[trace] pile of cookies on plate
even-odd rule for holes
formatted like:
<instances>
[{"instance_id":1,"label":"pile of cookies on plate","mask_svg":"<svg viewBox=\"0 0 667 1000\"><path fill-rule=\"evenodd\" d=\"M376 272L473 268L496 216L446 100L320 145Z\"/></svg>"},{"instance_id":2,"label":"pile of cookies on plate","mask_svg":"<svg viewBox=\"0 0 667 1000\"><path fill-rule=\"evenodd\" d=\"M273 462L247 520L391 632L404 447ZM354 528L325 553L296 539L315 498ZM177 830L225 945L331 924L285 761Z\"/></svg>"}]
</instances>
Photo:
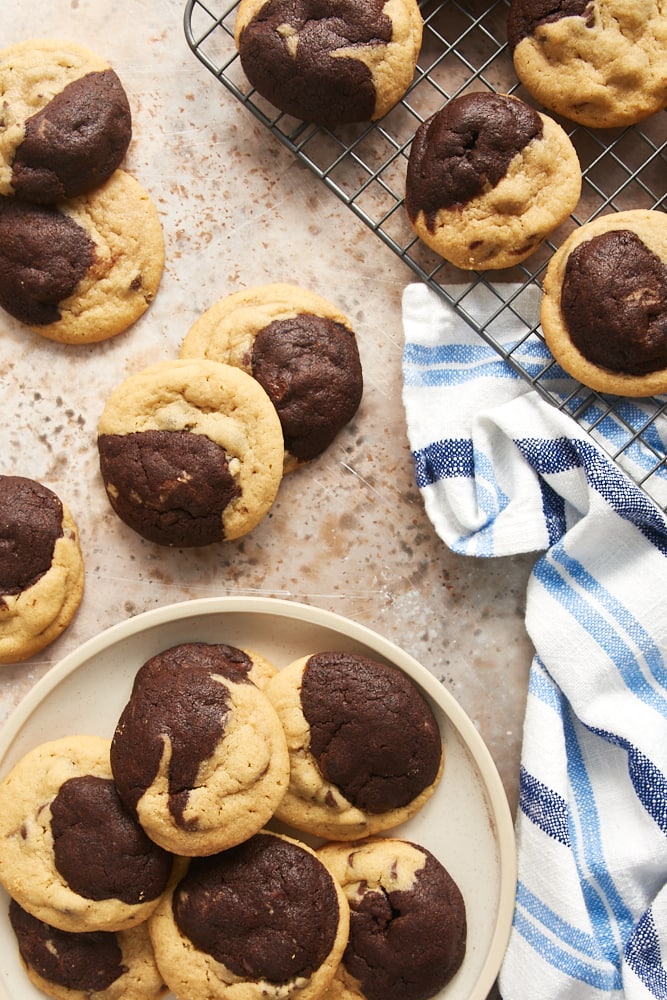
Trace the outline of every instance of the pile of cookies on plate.
<instances>
[{"instance_id":1,"label":"pile of cookies on plate","mask_svg":"<svg viewBox=\"0 0 667 1000\"><path fill-rule=\"evenodd\" d=\"M252 649L193 641L162 649L140 665L111 735L68 734L39 745L20 758L0 784L0 883L10 896L10 919L24 968L32 983L49 996L150 1000L170 990L181 1000L249 1000L273 997L427 1000L452 980L464 961L467 943L466 904L457 882L429 849L401 836L397 828L424 809L441 781L446 757L443 738L429 702L409 677L395 666L350 651L320 651L298 658L280 670Z\"/></svg>"}]
</instances>

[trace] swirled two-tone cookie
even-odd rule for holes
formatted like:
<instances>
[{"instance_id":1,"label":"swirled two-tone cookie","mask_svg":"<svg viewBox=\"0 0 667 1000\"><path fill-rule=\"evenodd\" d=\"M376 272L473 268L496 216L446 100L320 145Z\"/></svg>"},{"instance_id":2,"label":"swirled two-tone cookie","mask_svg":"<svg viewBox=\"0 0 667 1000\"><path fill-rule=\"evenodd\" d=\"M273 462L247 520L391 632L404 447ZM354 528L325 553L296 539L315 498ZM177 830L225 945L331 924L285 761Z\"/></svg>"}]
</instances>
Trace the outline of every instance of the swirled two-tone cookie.
<instances>
[{"instance_id":1,"label":"swirled two-tone cookie","mask_svg":"<svg viewBox=\"0 0 667 1000\"><path fill-rule=\"evenodd\" d=\"M351 653L325 651L293 661L268 682L265 690L276 709L286 734L291 764L289 787L276 812L276 817L296 829L325 838L343 840L353 839L387 830L413 816L431 797L443 771L444 749L437 721L429 704L409 678L398 668Z\"/></svg>"},{"instance_id":2,"label":"swirled two-tone cookie","mask_svg":"<svg viewBox=\"0 0 667 1000\"><path fill-rule=\"evenodd\" d=\"M471 92L453 99L418 127L411 146L406 177L405 204L409 221L422 241L451 263L462 269L498 269L510 267L526 259L575 208L581 193L581 168L570 138L554 120L515 97L487 92Z\"/></svg>"},{"instance_id":3,"label":"swirled two-tone cookie","mask_svg":"<svg viewBox=\"0 0 667 1000\"><path fill-rule=\"evenodd\" d=\"M243 69L252 86L278 109L303 120L330 126L380 119L399 101L411 84L422 43L423 23L417 0L248 0L240 0L235 28L235 40Z\"/></svg>"},{"instance_id":4,"label":"swirled two-tone cookie","mask_svg":"<svg viewBox=\"0 0 667 1000\"><path fill-rule=\"evenodd\" d=\"M182 856L209 855L226 849L252 836L270 820L288 785L289 769L286 741L278 716L263 691L252 682L253 662L249 654L234 647L219 644L187 643L172 647L149 659L138 671L129 700L120 717L112 742L111 765L120 797L154 842Z\"/></svg>"},{"instance_id":5,"label":"swirled two-tone cookie","mask_svg":"<svg viewBox=\"0 0 667 1000\"><path fill-rule=\"evenodd\" d=\"M73 735L41 744L21 758L0 784L0 885L32 916L62 930L76 932L125 930L147 919L165 890L174 865L171 856L151 841L121 802L114 783L109 760L110 740L95 736Z\"/></svg>"},{"instance_id":6,"label":"swirled two-tone cookie","mask_svg":"<svg viewBox=\"0 0 667 1000\"><path fill-rule=\"evenodd\" d=\"M40 483L27 477L0 475L0 663L15 663L29 658L57 639L68 626L81 602L84 586L84 566L77 526L69 509L54 492Z\"/></svg>"},{"instance_id":7,"label":"swirled two-tone cookie","mask_svg":"<svg viewBox=\"0 0 667 1000\"><path fill-rule=\"evenodd\" d=\"M86 193L105 182L122 163L132 136L131 110L125 90L116 73L104 59L81 45L60 39L37 38L16 43L0 51L0 94L2 98L2 121L0 129L0 194L17 196L37 203L52 204Z\"/></svg>"},{"instance_id":8,"label":"swirled two-tone cookie","mask_svg":"<svg viewBox=\"0 0 667 1000\"><path fill-rule=\"evenodd\" d=\"M82 344L103 341L126 330L145 312L157 293L164 267L164 241L159 215L149 195L132 176L119 169L103 184L90 192L54 205L36 205L14 197L0 197L0 307L47 339L69 344Z\"/></svg>"},{"instance_id":9,"label":"swirled two-tone cookie","mask_svg":"<svg viewBox=\"0 0 667 1000\"><path fill-rule=\"evenodd\" d=\"M22 964L31 983L45 995L60 1000L138 1000L159 1000L167 991L156 965L146 921L128 930L116 932L103 931L78 933L59 930L35 918L12 900L9 911L10 922L17 941Z\"/></svg>"},{"instance_id":10,"label":"swirled two-tone cookie","mask_svg":"<svg viewBox=\"0 0 667 1000\"><path fill-rule=\"evenodd\" d=\"M584 384L599 391L634 397L667 393L667 217L662 211L632 210L600 216L575 230L551 258L544 279L544 293L541 305L541 322L546 341L555 358L566 371Z\"/></svg>"},{"instance_id":11,"label":"swirled two-tone cookie","mask_svg":"<svg viewBox=\"0 0 667 1000\"><path fill-rule=\"evenodd\" d=\"M424 1000L439 993L460 968L466 952L467 924L465 901L456 882L437 858L424 847L399 838L368 838L354 843L328 843L316 852L340 884L351 908L349 940L333 986L325 995L326 1000L345 997L349 1000L384 1000L388 997L399 997L403 1000Z\"/></svg>"},{"instance_id":12,"label":"swirled two-tone cookie","mask_svg":"<svg viewBox=\"0 0 667 1000\"><path fill-rule=\"evenodd\" d=\"M202 357L237 366L253 376L264 388L276 409L281 423L285 445L284 473L322 454L357 411L363 393L363 376L355 334L348 319L333 305L319 295L290 284L274 283L233 293L213 305L195 322L184 339L180 352L182 358Z\"/></svg>"},{"instance_id":13,"label":"swirled two-tone cookie","mask_svg":"<svg viewBox=\"0 0 667 1000\"><path fill-rule=\"evenodd\" d=\"M180 359L156 364L129 377L114 390L107 401L99 421L97 439L102 477L112 508L125 523L144 538L163 545L195 547L240 537L257 526L273 505L282 478L284 447L281 425L274 406L258 382L239 368L203 359Z\"/></svg>"},{"instance_id":14,"label":"swirled two-tone cookie","mask_svg":"<svg viewBox=\"0 0 667 1000\"><path fill-rule=\"evenodd\" d=\"M203 995L212 1000L264 1000L268 997L285 1000L317 1000L332 979L346 945L349 927L349 908L341 888L312 849L292 839L263 831L236 847L205 859L193 858L185 875L165 898L148 923L159 969L170 988L182 1000L199 1000Z\"/></svg>"},{"instance_id":15,"label":"swirled two-tone cookie","mask_svg":"<svg viewBox=\"0 0 667 1000\"><path fill-rule=\"evenodd\" d=\"M509 46L517 75L528 91L548 109L583 125L595 128L619 127L633 124L663 109L667 104L667 71L665 67L665 52L667 48L667 12L661 0L642 0L638 2L618 0L511 0L507 23Z\"/></svg>"}]
</instances>

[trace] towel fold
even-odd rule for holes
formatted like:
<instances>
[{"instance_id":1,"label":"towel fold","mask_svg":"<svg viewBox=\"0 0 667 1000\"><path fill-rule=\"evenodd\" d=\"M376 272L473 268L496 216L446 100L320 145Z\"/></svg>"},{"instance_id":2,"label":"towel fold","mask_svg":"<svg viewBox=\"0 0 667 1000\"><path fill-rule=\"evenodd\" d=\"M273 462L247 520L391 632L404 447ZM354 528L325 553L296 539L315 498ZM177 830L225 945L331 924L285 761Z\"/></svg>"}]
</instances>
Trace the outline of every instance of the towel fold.
<instances>
[{"instance_id":1,"label":"towel fold","mask_svg":"<svg viewBox=\"0 0 667 1000\"><path fill-rule=\"evenodd\" d=\"M417 483L436 533L454 552L487 557L536 551L526 599L526 628L534 646L521 754L520 799L517 817L518 883L513 929L499 980L503 1000L562 1000L667 998L667 546L667 520L659 509L568 414L549 404L426 285L411 284L403 292L403 400ZM537 337L523 348L526 363L544 364L549 354ZM521 336L502 318L493 335L508 347ZM598 426L597 436L615 433L612 419Z\"/></svg>"}]
</instances>

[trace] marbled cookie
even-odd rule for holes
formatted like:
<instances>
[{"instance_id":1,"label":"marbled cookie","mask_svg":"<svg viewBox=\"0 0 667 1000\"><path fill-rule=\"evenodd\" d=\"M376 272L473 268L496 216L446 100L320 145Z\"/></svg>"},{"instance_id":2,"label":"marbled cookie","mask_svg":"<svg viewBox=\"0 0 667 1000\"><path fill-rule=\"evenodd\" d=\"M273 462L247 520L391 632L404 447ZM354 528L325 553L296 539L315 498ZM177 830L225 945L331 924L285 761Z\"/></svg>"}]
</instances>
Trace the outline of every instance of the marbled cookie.
<instances>
[{"instance_id":1,"label":"marbled cookie","mask_svg":"<svg viewBox=\"0 0 667 1000\"><path fill-rule=\"evenodd\" d=\"M0 93L2 97L2 121L0 129L0 195L15 195L33 202L52 204L86 193L106 181L123 161L132 136L131 111L126 93L118 76L104 59L80 45L64 40L39 38L19 42L0 51Z\"/></svg>"},{"instance_id":2,"label":"marbled cookie","mask_svg":"<svg viewBox=\"0 0 667 1000\"><path fill-rule=\"evenodd\" d=\"M489 92L472 92L453 99L418 127L411 146L406 177L405 206L411 224L424 243L459 268L485 270L511 267L528 257L575 208L581 193L581 171L577 155L568 136L556 122L516 98Z\"/></svg>"},{"instance_id":3,"label":"marbled cookie","mask_svg":"<svg viewBox=\"0 0 667 1000\"><path fill-rule=\"evenodd\" d=\"M349 910L344 895L329 871L310 848L292 839L264 831L232 849L205 859L193 859L185 876L166 897L148 923L159 969L170 988L182 1000L289 1000L316 1000L332 979L348 938Z\"/></svg>"},{"instance_id":4,"label":"marbled cookie","mask_svg":"<svg viewBox=\"0 0 667 1000\"><path fill-rule=\"evenodd\" d=\"M269 821L288 786L289 762L285 737L278 717L266 695L252 682L253 662L246 652L223 644L185 643L168 649L146 661L136 675L131 696L120 717L112 740L111 765L121 799L152 839L174 853L185 856L214 854L249 838Z\"/></svg>"},{"instance_id":5,"label":"marbled cookie","mask_svg":"<svg viewBox=\"0 0 667 1000\"><path fill-rule=\"evenodd\" d=\"M401 98L411 84L422 43L423 23L417 0L252 0L240 0L235 28L235 39L243 69L252 86L278 109L300 119L330 126L378 119L387 113Z\"/></svg>"},{"instance_id":6,"label":"marbled cookie","mask_svg":"<svg viewBox=\"0 0 667 1000\"><path fill-rule=\"evenodd\" d=\"M22 963L30 982L45 995L60 1000L156 1000L166 994L166 988L157 968L146 921L128 930L115 933L105 931L78 933L59 930L34 917L12 900L9 909L10 922L17 940Z\"/></svg>"},{"instance_id":7,"label":"marbled cookie","mask_svg":"<svg viewBox=\"0 0 667 1000\"><path fill-rule=\"evenodd\" d=\"M84 587L84 566L77 527L69 509L55 493L40 483L26 477L0 475L0 663L15 663L26 659L42 650L60 636L70 623L81 601Z\"/></svg>"},{"instance_id":8,"label":"marbled cookie","mask_svg":"<svg viewBox=\"0 0 667 1000\"><path fill-rule=\"evenodd\" d=\"M147 919L165 890L172 871L172 856L150 841L134 818L123 808L114 785L109 760L110 741L98 736L75 735L46 742L26 754L0 783L0 883L17 903L39 920L65 931L125 930Z\"/></svg>"},{"instance_id":9,"label":"marbled cookie","mask_svg":"<svg viewBox=\"0 0 667 1000\"><path fill-rule=\"evenodd\" d=\"M158 363L129 377L109 396L97 427L101 474L112 508L126 524L149 541L171 546L200 546L240 537L257 526L272 507L282 478L284 446L280 422L272 402L257 381L239 368L203 359L182 359Z\"/></svg>"},{"instance_id":10,"label":"marbled cookie","mask_svg":"<svg viewBox=\"0 0 667 1000\"><path fill-rule=\"evenodd\" d=\"M164 242L160 220L150 196L132 176L118 169L103 185L88 193L53 206L32 204L13 197L0 197L0 307L47 339L69 344L97 343L123 332L145 312L157 293L164 267Z\"/></svg>"},{"instance_id":11,"label":"marbled cookie","mask_svg":"<svg viewBox=\"0 0 667 1000\"><path fill-rule=\"evenodd\" d=\"M430 706L412 682L400 669L351 653L325 651L301 658L279 671L264 689L280 717L287 739L291 764L289 789L276 810L276 817L299 830L330 839L348 840L390 829L414 815L432 795L443 770L444 752L438 725Z\"/></svg>"},{"instance_id":12,"label":"marbled cookie","mask_svg":"<svg viewBox=\"0 0 667 1000\"><path fill-rule=\"evenodd\" d=\"M334 984L324 996L325 1000L343 996L368 1000L425 1000L439 993L459 970L465 956L467 932L465 901L456 882L436 857L425 848L408 841L389 837L371 838L353 843L328 843L316 852L341 886L350 906L350 925L349 940Z\"/></svg>"},{"instance_id":13,"label":"marbled cookie","mask_svg":"<svg viewBox=\"0 0 667 1000\"><path fill-rule=\"evenodd\" d=\"M541 322L547 344L560 365L577 380L598 391L633 397L667 393L667 216L661 211L633 210L601 216L575 230L551 258L544 279L544 293L541 306Z\"/></svg>"},{"instance_id":14,"label":"marbled cookie","mask_svg":"<svg viewBox=\"0 0 667 1000\"><path fill-rule=\"evenodd\" d=\"M507 23L508 42L517 75L528 91L548 109L586 126L603 128L627 126L661 110L667 105L667 9L661 0L511 0Z\"/></svg>"},{"instance_id":15,"label":"marbled cookie","mask_svg":"<svg viewBox=\"0 0 667 1000\"><path fill-rule=\"evenodd\" d=\"M285 474L321 454L356 413L362 397L363 377L355 334L348 319L334 306L322 297L293 285L276 283L236 292L217 302L196 321L184 339L180 352L182 358L202 357L237 366L251 375L262 385L275 407L281 422L285 446Z\"/></svg>"}]
</instances>

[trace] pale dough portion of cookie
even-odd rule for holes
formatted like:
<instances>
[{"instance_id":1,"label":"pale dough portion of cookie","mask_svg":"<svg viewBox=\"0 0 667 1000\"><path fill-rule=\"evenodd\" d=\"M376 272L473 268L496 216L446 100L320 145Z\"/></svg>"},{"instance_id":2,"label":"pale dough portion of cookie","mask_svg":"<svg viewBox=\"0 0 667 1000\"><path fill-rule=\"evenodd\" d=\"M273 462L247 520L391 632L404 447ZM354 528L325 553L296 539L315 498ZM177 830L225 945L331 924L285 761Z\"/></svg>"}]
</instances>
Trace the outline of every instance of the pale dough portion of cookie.
<instances>
[{"instance_id":1,"label":"pale dough portion of cookie","mask_svg":"<svg viewBox=\"0 0 667 1000\"><path fill-rule=\"evenodd\" d=\"M54 844L51 828L51 804L63 784L74 777L90 776L112 780L109 756L110 740L96 736L80 734L49 741L40 745L21 758L0 784L0 883L21 906L38 919L63 930L78 932L94 929L117 930L127 929L147 919L158 903L158 899L137 903L127 903L117 898L93 899L82 896L71 889L57 871L54 860Z\"/></svg>"},{"instance_id":2,"label":"pale dough portion of cookie","mask_svg":"<svg viewBox=\"0 0 667 1000\"><path fill-rule=\"evenodd\" d=\"M56 640L69 625L82 599L85 573L77 526L67 505L63 503L63 535L56 540L51 567L34 584L17 594L0 594L0 664L10 664L28 659Z\"/></svg>"},{"instance_id":3,"label":"pale dough portion of cookie","mask_svg":"<svg viewBox=\"0 0 667 1000\"><path fill-rule=\"evenodd\" d=\"M33 325L31 329L48 339L69 344L78 344L102 341L125 331L146 311L157 293L164 269L165 253L162 227L156 207L147 191L127 172L117 169L107 182L89 193L59 204L59 210L80 225L94 243L94 261L71 295L59 304L61 320L45 325Z\"/></svg>"},{"instance_id":4,"label":"pale dough portion of cookie","mask_svg":"<svg viewBox=\"0 0 667 1000\"><path fill-rule=\"evenodd\" d=\"M47 38L26 40L0 51L0 93L2 97L2 127L0 131L0 195L12 195L11 175L14 152L25 136L25 120L42 109L70 83L90 72L104 71L110 68L108 62L85 47L69 41Z\"/></svg>"}]
</instances>

